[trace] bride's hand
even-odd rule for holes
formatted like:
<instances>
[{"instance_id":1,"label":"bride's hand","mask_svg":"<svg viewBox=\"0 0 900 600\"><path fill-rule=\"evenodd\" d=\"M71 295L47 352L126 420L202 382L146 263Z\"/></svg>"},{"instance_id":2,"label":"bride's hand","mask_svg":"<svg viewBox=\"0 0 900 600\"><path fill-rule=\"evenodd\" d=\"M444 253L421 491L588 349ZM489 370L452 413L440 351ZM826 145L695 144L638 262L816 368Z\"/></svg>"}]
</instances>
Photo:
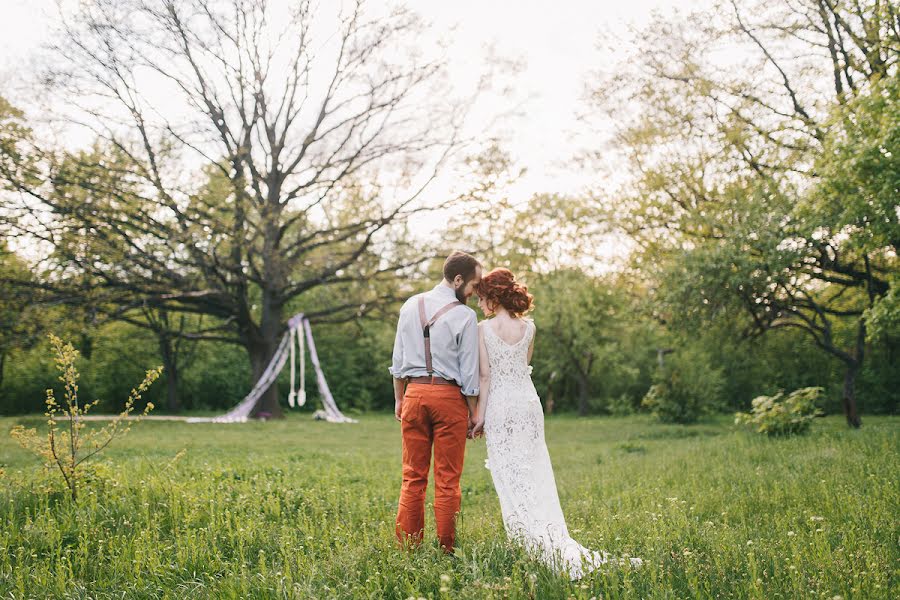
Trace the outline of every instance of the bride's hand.
<instances>
[{"instance_id":1,"label":"bride's hand","mask_svg":"<svg viewBox=\"0 0 900 600\"><path fill-rule=\"evenodd\" d=\"M474 425L472 429L472 439L485 435L483 430L484 426L484 417L477 417L475 421Z\"/></svg>"}]
</instances>

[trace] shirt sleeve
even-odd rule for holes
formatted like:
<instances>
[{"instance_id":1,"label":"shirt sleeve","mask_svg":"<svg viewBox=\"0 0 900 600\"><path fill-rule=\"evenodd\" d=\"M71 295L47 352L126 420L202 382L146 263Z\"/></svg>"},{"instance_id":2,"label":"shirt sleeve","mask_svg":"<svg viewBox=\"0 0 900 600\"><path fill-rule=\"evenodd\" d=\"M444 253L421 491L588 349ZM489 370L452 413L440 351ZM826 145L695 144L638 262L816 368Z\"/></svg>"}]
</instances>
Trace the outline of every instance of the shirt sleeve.
<instances>
[{"instance_id":1,"label":"shirt sleeve","mask_svg":"<svg viewBox=\"0 0 900 600\"><path fill-rule=\"evenodd\" d=\"M402 334L403 312L401 309L400 317L398 319L396 332L392 355L392 363L389 370L394 377L400 379L403 365L403 339Z\"/></svg>"},{"instance_id":2,"label":"shirt sleeve","mask_svg":"<svg viewBox=\"0 0 900 600\"><path fill-rule=\"evenodd\" d=\"M477 319L475 312L470 310L460 337L459 350L459 365L461 380L461 392L467 396L477 396L479 392L480 377L479 368L479 353Z\"/></svg>"}]
</instances>

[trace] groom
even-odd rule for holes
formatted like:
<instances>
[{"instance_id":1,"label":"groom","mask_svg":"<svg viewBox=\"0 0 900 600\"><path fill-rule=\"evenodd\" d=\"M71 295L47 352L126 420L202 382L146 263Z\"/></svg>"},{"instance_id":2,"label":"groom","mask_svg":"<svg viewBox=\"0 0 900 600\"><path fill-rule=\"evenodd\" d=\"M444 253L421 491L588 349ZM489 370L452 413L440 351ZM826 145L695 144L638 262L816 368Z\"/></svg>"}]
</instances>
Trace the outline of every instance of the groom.
<instances>
[{"instance_id":1,"label":"groom","mask_svg":"<svg viewBox=\"0 0 900 600\"><path fill-rule=\"evenodd\" d=\"M394 378L395 416L401 423L403 476L395 532L400 545L418 546L424 534L424 504L433 443L435 490L434 510L438 538L445 553L454 553L456 515L460 506L460 477L462 473L466 440L473 426L479 385L479 357L477 319L475 311L465 305L481 278L482 265L471 255L456 250L446 260L443 267L443 280L431 290L408 298L400 312L390 370Z\"/></svg>"}]
</instances>

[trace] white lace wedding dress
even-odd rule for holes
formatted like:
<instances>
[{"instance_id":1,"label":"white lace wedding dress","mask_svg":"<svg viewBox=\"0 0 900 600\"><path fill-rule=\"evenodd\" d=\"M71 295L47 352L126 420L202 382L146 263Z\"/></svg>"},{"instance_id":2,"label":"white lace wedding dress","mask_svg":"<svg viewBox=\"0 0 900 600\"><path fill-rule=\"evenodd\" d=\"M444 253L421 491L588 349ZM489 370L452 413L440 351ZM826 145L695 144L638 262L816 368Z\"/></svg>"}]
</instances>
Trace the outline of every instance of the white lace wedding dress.
<instances>
[{"instance_id":1,"label":"white lace wedding dress","mask_svg":"<svg viewBox=\"0 0 900 600\"><path fill-rule=\"evenodd\" d=\"M528 349L535 330L534 322L525 319L526 327L524 335L516 344L509 344L493 332L489 323L483 323L483 336L490 364L490 380L484 426L488 458L486 465L490 471L500 502L503 521L508 536L521 542L530 553L554 568L567 571L571 579L579 579L589 572L609 562L637 567L643 562L635 557L627 561L584 547L569 536L561 508L549 455L544 436L544 420L540 400L531 378L527 358Z\"/></svg>"}]
</instances>

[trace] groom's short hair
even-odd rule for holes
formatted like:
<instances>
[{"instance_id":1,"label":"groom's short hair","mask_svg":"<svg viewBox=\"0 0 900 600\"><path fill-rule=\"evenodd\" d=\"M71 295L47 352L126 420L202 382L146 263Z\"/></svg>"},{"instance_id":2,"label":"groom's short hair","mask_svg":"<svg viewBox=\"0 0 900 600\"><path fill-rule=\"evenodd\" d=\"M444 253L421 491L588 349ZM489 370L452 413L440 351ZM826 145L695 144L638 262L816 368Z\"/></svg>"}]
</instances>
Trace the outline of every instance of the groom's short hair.
<instances>
[{"instance_id":1,"label":"groom's short hair","mask_svg":"<svg viewBox=\"0 0 900 600\"><path fill-rule=\"evenodd\" d=\"M443 272L444 278L451 283L457 275L461 275L466 283L475 276L476 267L481 266L480 262L470 254L460 251L454 251L446 258L443 268Z\"/></svg>"}]
</instances>

